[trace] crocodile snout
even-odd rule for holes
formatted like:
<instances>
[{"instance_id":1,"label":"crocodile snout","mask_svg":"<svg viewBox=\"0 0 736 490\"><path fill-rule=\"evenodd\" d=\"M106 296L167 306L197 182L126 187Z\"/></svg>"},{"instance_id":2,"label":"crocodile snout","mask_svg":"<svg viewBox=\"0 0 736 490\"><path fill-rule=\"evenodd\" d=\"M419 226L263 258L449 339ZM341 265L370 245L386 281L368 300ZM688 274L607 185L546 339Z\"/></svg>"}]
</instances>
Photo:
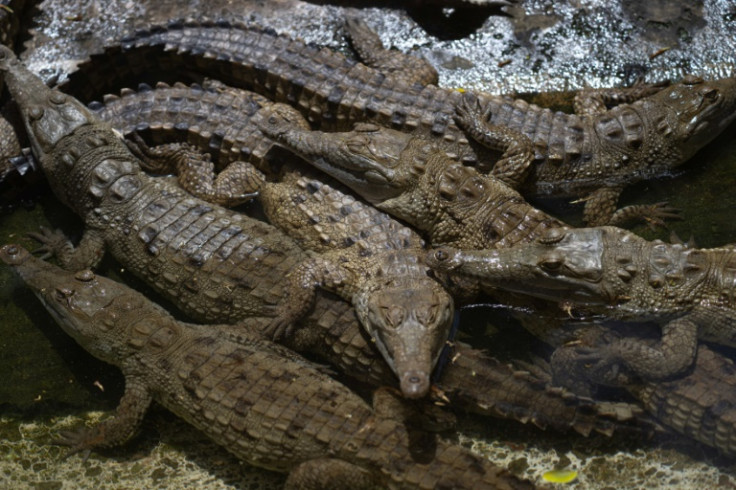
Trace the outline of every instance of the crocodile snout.
<instances>
[{"instance_id":1,"label":"crocodile snout","mask_svg":"<svg viewBox=\"0 0 736 490\"><path fill-rule=\"evenodd\" d=\"M429 374L428 372L417 370L410 370L403 374L400 383L400 387L404 396L408 398L420 398L426 396L429 390L430 385Z\"/></svg>"}]
</instances>

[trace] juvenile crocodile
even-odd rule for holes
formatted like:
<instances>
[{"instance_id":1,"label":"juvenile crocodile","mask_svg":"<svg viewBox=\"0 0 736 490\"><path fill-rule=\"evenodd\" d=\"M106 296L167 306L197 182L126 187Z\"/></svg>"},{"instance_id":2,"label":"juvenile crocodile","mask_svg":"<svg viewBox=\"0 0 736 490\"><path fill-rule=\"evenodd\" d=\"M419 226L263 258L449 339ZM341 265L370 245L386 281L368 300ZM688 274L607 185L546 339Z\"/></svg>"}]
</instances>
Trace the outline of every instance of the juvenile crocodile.
<instances>
[{"instance_id":1,"label":"juvenile crocodile","mask_svg":"<svg viewBox=\"0 0 736 490\"><path fill-rule=\"evenodd\" d=\"M246 162L234 161L215 178L209 160L202 160L201 154L188 147L168 145L151 149L143 145L136 149L143 161L164 172L178 172L181 186L200 197L228 202L241 193L237 182L247 180L251 191L258 192L263 212L271 222L292 237L304 248L319 253L300 264L287 275L288 286L283 300L278 306L278 315L267 329L268 334L277 339L292 332L294 323L310 311L316 298L316 288L321 287L336 293L353 304L360 322L399 379L402 392L408 398L426 397L430 387L430 375L449 337L454 311L453 299L440 283L430 276L430 271L424 263L424 243L416 233L380 212L326 183L304 174L294 166L286 166L279 182L267 182L263 174ZM294 108L276 103L271 109L294 118Z\"/></svg>"},{"instance_id":2,"label":"juvenile crocodile","mask_svg":"<svg viewBox=\"0 0 736 490\"><path fill-rule=\"evenodd\" d=\"M8 88L19 105L35 153L57 197L83 217L87 229L75 254L65 238L49 245L71 269L82 270L98 260L106 248L129 271L139 276L189 316L206 323L235 323L270 310L284 297L286 273L308 257L291 239L269 225L190 197L166 179L152 179L141 173L138 162L113 130L98 121L80 102L46 86L19 63L10 50L0 47L0 70L7 75ZM593 430L610 432L619 419L628 419L631 415L600 406L563 391L548 390L528 375L518 372L458 343L453 356L436 386L453 405L482 413L508 417L545 426L574 429L585 434ZM375 384L391 384L395 378L360 328L352 306L327 294L319 293L317 302L288 345L296 350L317 355L358 379Z\"/></svg>"},{"instance_id":3,"label":"juvenile crocodile","mask_svg":"<svg viewBox=\"0 0 736 490\"><path fill-rule=\"evenodd\" d=\"M311 123L326 131L350 130L355 122L367 121L424 136L440 138L444 150L465 163L492 162L499 155L482 144L506 151L504 160L494 167L493 173L509 184L522 184L525 192L537 195L586 195L585 218L590 225L617 223L642 216L656 222L673 214L662 204L625 208L613 214L622 188L630 183L669 173L717 135L736 117L736 77L706 82L693 76L669 87L638 85L631 88L582 92L576 105L581 114L574 115L556 112L518 100L481 93L465 96L456 90L410 82L393 72L386 74L336 53L281 36L268 29L217 22L178 21L141 32L98 55L72 75L65 89L75 94L92 94L116 90L110 84L111 74L121 74L120 84L171 79L173 72L181 79L184 67L260 93L274 100L294 104ZM462 127L484 144L469 138L453 121L457 118ZM623 104L605 111L606 104Z\"/></svg>"},{"instance_id":4,"label":"juvenile crocodile","mask_svg":"<svg viewBox=\"0 0 736 490\"><path fill-rule=\"evenodd\" d=\"M213 326L203 326L177 321L166 311L136 291L86 270L71 273L42 261L15 244L0 247L0 260L11 265L54 317L62 328L91 354L122 369L127 388L114 415L94 427L62 435L62 442L69 445L74 452L123 444L139 430L145 412L154 399L248 463L289 474L285 488L465 488L510 489L535 487L463 448L428 434L414 435L404 421L393 419L390 410L375 411L362 399L303 358L245 328L236 338ZM429 445L414 447L422 439Z\"/></svg>"},{"instance_id":5,"label":"juvenile crocodile","mask_svg":"<svg viewBox=\"0 0 736 490\"><path fill-rule=\"evenodd\" d=\"M553 229L535 242L504 250L486 250L478 251L441 248L431 253L428 260L434 267L478 279L487 285L561 302L568 308L577 308L612 319L641 322L654 321L663 323L661 344L653 346L630 337L597 348L586 348L589 352L580 358L581 362L595 362L599 369L620 362L646 378L662 378L682 372L692 364L699 339L729 346L736 346L736 249L732 247L709 249L692 248L680 243L666 244L660 241L647 241L627 231L612 226L583 229Z\"/></svg>"},{"instance_id":6,"label":"juvenile crocodile","mask_svg":"<svg viewBox=\"0 0 736 490\"><path fill-rule=\"evenodd\" d=\"M259 132L254 122L261 118L261 107L271 107L292 120L306 124L292 107L281 104L274 104L251 92L225 87L191 88L180 85L145 87L139 92L125 91L120 98L108 97L104 104L93 104L97 116L125 132L144 128L153 141L171 141L184 136L214 153L224 170L215 176L213 162L188 146L169 143L152 149L140 144L133 147L147 169L159 173L177 173L180 185L194 196L223 205L237 204L245 191L258 192L263 211L270 221L297 241L302 248L319 253L289 272L290 286L278 308L278 315L268 332L277 338L290 332L295 321L308 312L314 302L316 286L325 287L354 303L361 323L400 380L403 393L409 397L426 396L430 386L430 374L448 338L454 311L452 298L437 281L430 277L428 268L422 263L424 242L415 232L332 186L309 176L292 164L282 168L280 182L270 182L250 162L272 175L276 172L266 156L272 141ZM233 152L233 145L256 151ZM236 156L247 156L248 160L231 160Z\"/></svg>"},{"instance_id":7,"label":"juvenile crocodile","mask_svg":"<svg viewBox=\"0 0 736 490\"><path fill-rule=\"evenodd\" d=\"M563 227L564 223L529 205L519 193L491 176L484 175L452 158L434 142L402 132L366 123L358 124L354 131L335 133L309 131L275 111L256 122L263 132L345 185L376 207L422 231L432 245L450 245L460 248L501 248L536 239L548 229Z\"/></svg>"}]
</instances>

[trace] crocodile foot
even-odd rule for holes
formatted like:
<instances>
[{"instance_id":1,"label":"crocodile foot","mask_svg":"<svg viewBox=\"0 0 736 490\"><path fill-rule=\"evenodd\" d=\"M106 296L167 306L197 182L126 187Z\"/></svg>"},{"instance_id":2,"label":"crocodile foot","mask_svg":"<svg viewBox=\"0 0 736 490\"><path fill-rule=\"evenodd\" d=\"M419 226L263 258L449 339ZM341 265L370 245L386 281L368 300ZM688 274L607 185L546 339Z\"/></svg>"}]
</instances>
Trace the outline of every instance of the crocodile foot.
<instances>
[{"instance_id":1,"label":"crocodile foot","mask_svg":"<svg viewBox=\"0 0 736 490\"><path fill-rule=\"evenodd\" d=\"M296 327L295 323L298 317L294 317L293 315L282 315L275 317L272 322L264 327L262 331L266 337L275 341L290 337Z\"/></svg>"},{"instance_id":2,"label":"crocodile foot","mask_svg":"<svg viewBox=\"0 0 736 490\"><path fill-rule=\"evenodd\" d=\"M97 433L98 431L93 428L81 428L74 430L67 430L59 432L58 436L51 441L53 445L64 446L69 448L64 454L63 459L66 459L75 454L82 453L84 463L88 459L91 453L92 449L98 446L100 441L100 437Z\"/></svg>"},{"instance_id":3,"label":"crocodile foot","mask_svg":"<svg viewBox=\"0 0 736 490\"><path fill-rule=\"evenodd\" d=\"M624 207L616 211L611 218L609 224L613 226L619 226L623 223L638 220L644 221L650 229L654 230L659 227L663 228L667 227L666 220L671 219L682 219L680 215L680 210L671 206L665 201L647 205L632 205Z\"/></svg>"},{"instance_id":4,"label":"crocodile foot","mask_svg":"<svg viewBox=\"0 0 736 490\"><path fill-rule=\"evenodd\" d=\"M39 258L45 260L54 256L58 256L70 253L73 249L73 246L64 233L60 230L51 230L42 226L39 232L30 232L26 235L42 244L31 253L36 254L40 254Z\"/></svg>"}]
</instances>

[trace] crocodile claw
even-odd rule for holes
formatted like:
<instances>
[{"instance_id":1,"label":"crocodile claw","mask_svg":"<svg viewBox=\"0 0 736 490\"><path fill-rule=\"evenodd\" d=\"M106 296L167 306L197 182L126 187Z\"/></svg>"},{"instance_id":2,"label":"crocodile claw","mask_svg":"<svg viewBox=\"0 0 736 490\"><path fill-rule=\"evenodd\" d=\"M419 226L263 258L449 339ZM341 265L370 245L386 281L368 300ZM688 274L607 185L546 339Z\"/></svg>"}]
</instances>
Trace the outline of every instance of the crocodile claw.
<instances>
[{"instance_id":1,"label":"crocodile claw","mask_svg":"<svg viewBox=\"0 0 736 490\"><path fill-rule=\"evenodd\" d=\"M75 454L79 453L83 453L83 462L86 462L90 455L94 445L91 441L96 437L94 429L83 428L75 430L67 430L59 432L58 436L50 442L55 445L64 446L69 448L62 457L66 459Z\"/></svg>"},{"instance_id":2,"label":"crocodile claw","mask_svg":"<svg viewBox=\"0 0 736 490\"><path fill-rule=\"evenodd\" d=\"M51 230L45 227L41 226L38 232L28 232L26 235L42 244L40 246L31 252L35 255L39 255L42 260L48 259L58 254L60 250L70 247L71 245L66 236L61 230Z\"/></svg>"},{"instance_id":3,"label":"crocodile claw","mask_svg":"<svg viewBox=\"0 0 736 490\"><path fill-rule=\"evenodd\" d=\"M653 230L659 227L663 228L667 227L665 220L670 219L682 219L679 208L670 207L668 202L664 201L646 206L646 214L642 215L649 228Z\"/></svg>"},{"instance_id":4,"label":"crocodile claw","mask_svg":"<svg viewBox=\"0 0 736 490\"><path fill-rule=\"evenodd\" d=\"M293 318L289 315L281 315L273 319L271 323L264 328L263 332L266 337L274 341L278 341L284 338L291 336L295 329L295 324L296 318Z\"/></svg>"},{"instance_id":5,"label":"crocodile claw","mask_svg":"<svg viewBox=\"0 0 736 490\"><path fill-rule=\"evenodd\" d=\"M492 116L492 108L489 103L484 109L478 97L470 93L465 93L456 108L456 122L463 127L474 127L478 121L489 122Z\"/></svg>"}]
</instances>

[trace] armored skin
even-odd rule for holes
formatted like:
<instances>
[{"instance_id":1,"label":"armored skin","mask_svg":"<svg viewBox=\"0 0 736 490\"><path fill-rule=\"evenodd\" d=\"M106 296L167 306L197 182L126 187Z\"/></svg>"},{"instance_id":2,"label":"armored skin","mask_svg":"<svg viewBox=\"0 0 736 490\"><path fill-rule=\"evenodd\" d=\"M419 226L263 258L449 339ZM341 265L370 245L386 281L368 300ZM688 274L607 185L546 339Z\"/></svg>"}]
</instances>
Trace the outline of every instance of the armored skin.
<instances>
[{"instance_id":1,"label":"armored skin","mask_svg":"<svg viewBox=\"0 0 736 490\"><path fill-rule=\"evenodd\" d=\"M186 314L205 323L236 323L265 310L273 317L273 308L284 296L286 273L308 257L294 242L270 225L190 197L167 179L148 178L139 168L139 162L109 126L100 122L76 100L48 87L21 65L10 51L0 47L0 68L7 76L8 87L21 110L35 153L56 195L84 218L87 229L76 252L65 238L43 236L69 270L81 270L96 262L107 248L127 270L139 275ZM632 416L578 398L564 391L549 391L532 376L517 371L457 343L453 357L436 386L454 405L480 413L504 416L546 427L572 428L584 434L597 430L610 433L620 419L627 420ZM310 314L300 322L301 327L287 343L292 348L317 355L364 382L382 385L395 382L395 378L359 326L352 306L321 291Z\"/></svg>"},{"instance_id":2,"label":"armored skin","mask_svg":"<svg viewBox=\"0 0 736 490\"><path fill-rule=\"evenodd\" d=\"M216 154L223 171L215 175L213 162L188 145L172 143L153 148L140 143L131 146L144 163L144 168L157 173L176 173L181 187L206 201L230 205L236 204L249 192L257 192L262 209L270 222L295 239L302 248L319 254L305 260L288 274L288 290L276 308L277 315L267 332L276 339L291 334L295 322L310 311L319 286L337 293L354 304L359 319L374 343L398 377L404 396L415 398L426 396L430 387L430 374L448 338L453 318L453 298L430 274L423 262L425 244L416 233L372 207L354 198L332 185L324 183L292 163L283 165L278 182L267 182L267 177L274 172L267 156L270 140L257 131L254 121L260 120L264 106L308 128L299 114L289 106L271 103L253 93L222 86L212 89L188 88L181 86L145 89L135 98L140 107L148 107L149 111L137 111L131 103L133 96L129 91L120 99L108 98L106 105L94 105L99 116L124 131L145 128L152 140L167 140L166 127L176 127L179 133L186 132L191 140L203 143L205 133L222 136L204 146ZM248 160L229 161L234 152L216 144L225 145L225 134L230 141L249 144L257 151L247 152ZM167 103L177 108L165 123L158 119ZM141 117L143 112L156 114L149 119ZM164 95L175 98L177 102L165 102ZM207 117L191 117L188 110ZM237 108L248 109L238 117ZM194 97L197 102L185 103ZM197 123L186 130L188 124Z\"/></svg>"},{"instance_id":3,"label":"armored skin","mask_svg":"<svg viewBox=\"0 0 736 490\"><path fill-rule=\"evenodd\" d=\"M647 241L627 231L613 227L582 229L553 229L536 241L509 249L476 251L441 248L429 254L428 261L435 268L478 279L486 286L501 288L564 303L567 308L576 308L611 319L639 322L655 321L662 324L662 344L653 346L634 338L628 338L595 348L584 348L586 355L579 357L580 362L595 363L599 369L621 362L646 378L663 378L683 372L691 366L696 352L698 339L732 347L736 346L736 249L729 247L710 249L693 248L681 243L667 244L660 241Z\"/></svg>"},{"instance_id":4,"label":"armored skin","mask_svg":"<svg viewBox=\"0 0 736 490\"><path fill-rule=\"evenodd\" d=\"M0 260L11 265L67 333L95 356L122 369L127 387L114 416L90 429L64 434L62 441L75 451L114 446L124 443L136 433L151 401L156 401L202 431L244 461L268 469L290 473L285 488L468 488L509 489L534 487L464 449L431 436L433 448L418 458L410 440L410 427L375 412L361 398L298 355L263 338L247 328L234 335L225 327L195 325L178 321L138 292L86 270L69 272L39 260L17 245L4 245L0 250Z\"/></svg>"},{"instance_id":5,"label":"armored skin","mask_svg":"<svg viewBox=\"0 0 736 490\"><path fill-rule=\"evenodd\" d=\"M342 183L379 209L421 230L431 245L450 245L460 248L502 248L535 239L548 229L564 227L564 223L529 205L520 194L492 176L484 175L452 158L437 143L410 134L366 123L359 124L351 132L331 133L305 130L275 111L271 111L271 115L258 121L261 131Z\"/></svg>"},{"instance_id":6,"label":"armored skin","mask_svg":"<svg viewBox=\"0 0 736 490\"><path fill-rule=\"evenodd\" d=\"M111 91L110 74L120 73L137 77L116 83L138 83L146 73L155 80L170 80L172 67L181 66L260 93L276 101L293 104L313 124L326 131L347 131L357 122L370 122L421 136L441 138L443 150L464 163L495 163L498 148L505 152L503 161L495 164L492 173L508 184L519 185L525 196L577 196L585 198L584 218L589 225L618 224L628 219L643 218L657 223L673 214L662 204L624 208L615 213L618 196L627 184L670 173L729 125L736 115L736 77L708 81L689 76L670 87L637 85L629 89L583 91L575 104L579 114L555 112L518 100L481 93L464 95L456 90L418 83L395 70L386 73L348 59L338 53L308 45L254 26L234 26L224 22L201 23L181 21L139 32L107 50L71 76L67 89L74 94L90 94ZM383 49L367 41L365 51L372 53Z\"/></svg>"}]
</instances>

